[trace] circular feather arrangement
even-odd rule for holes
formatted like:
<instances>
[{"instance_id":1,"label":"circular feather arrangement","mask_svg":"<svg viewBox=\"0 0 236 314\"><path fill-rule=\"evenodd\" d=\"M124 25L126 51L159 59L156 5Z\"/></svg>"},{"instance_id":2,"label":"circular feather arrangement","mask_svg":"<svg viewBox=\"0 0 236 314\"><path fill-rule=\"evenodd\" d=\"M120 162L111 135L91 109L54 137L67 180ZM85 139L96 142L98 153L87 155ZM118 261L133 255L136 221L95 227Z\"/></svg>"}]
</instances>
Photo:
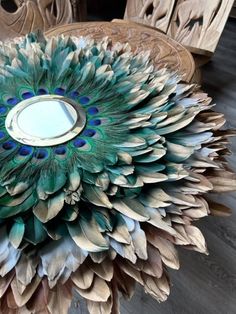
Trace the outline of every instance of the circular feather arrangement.
<instances>
[{"instance_id":1,"label":"circular feather arrangement","mask_svg":"<svg viewBox=\"0 0 236 314\"><path fill-rule=\"evenodd\" d=\"M170 291L167 268L179 269L179 262L176 247L180 245L203 253L207 252L205 241L199 229L193 225L194 221L212 213L224 213L225 207L206 201L207 192L222 192L236 189L235 175L231 173L223 156L228 154L227 137L234 132L219 130L225 121L223 115L212 111L211 99L196 86L181 83L178 75L165 69L156 70L149 59L149 53L132 53L129 44L112 43L108 38L96 43L92 39L59 36L47 39L39 35L31 34L25 38L0 45L0 197L0 313L67 313L71 302L72 287L86 300L90 313L119 313L119 295L131 298L136 281L143 286L144 290L159 301L166 301ZM12 108L23 100L46 94L65 96L82 107L86 113L86 124L82 132L71 140L57 146L47 147L36 147L22 144L11 138L5 127L6 116Z\"/></svg>"}]
</instances>

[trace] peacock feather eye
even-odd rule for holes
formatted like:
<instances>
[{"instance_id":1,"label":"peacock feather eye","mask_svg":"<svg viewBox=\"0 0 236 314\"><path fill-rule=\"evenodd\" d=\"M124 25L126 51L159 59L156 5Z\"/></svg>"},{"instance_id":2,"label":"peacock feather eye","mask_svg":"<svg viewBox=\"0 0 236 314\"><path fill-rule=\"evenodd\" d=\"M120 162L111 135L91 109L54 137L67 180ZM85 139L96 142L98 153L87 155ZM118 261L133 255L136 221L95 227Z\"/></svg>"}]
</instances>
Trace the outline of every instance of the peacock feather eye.
<instances>
[{"instance_id":1,"label":"peacock feather eye","mask_svg":"<svg viewBox=\"0 0 236 314\"><path fill-rule=\"evenodd\" d=\"M94 119L89 121L89 125L94 126L99 126L101 124L101 120L99 119Z\"/></svg>"},{"instance_id":2,"label":"peacock feather eye","mask_svg":"<svg viewBox=\"0 0 236 314\"><path fill-rule=\"evenodd\" d=\"M21 95L23 99L27 99L31 98L35 96L33 92L29 91L22 93L22 95Z\"/></svg>"},{"instance_id":3,"label":"peacock feather eye","mask_svg":"<svg viewBox=\"0 0 236 314\"><path fill-rule=\"evenodd\" d=\"M77 99L79 96L80 95L78 91L73 91L69 93L69 96L73 99Z\"/></svg>"},{"instance_id":4,"label":"peacock feather eye","mask_svg":"<svg viewBox=\"0 0 236 314\"><path fill-rule=\"evenodd\" d=\"M96 133L96 131L92 129L88 129L84 130L85 131L81 134L88 137L93 137Z\"/></svg>"},{"instance_id":5,"label":"peacock feather eye","mask_svg":"<svg viewBox=\"0 0 236 314\"><path fill-rule=\"evenodd\" d=\"M7 99L7 104L11 106L13 106L17 104L18 104L19 100L18 98L14 97L10 98Z\"/></svg>"},{"instance_id":6,"label":"peacock feather eye","mask_svg":"<svg viewBox=\"0 0 236 314\"><path fill-rule=\"evenodd\" d=\"M48 156L48 151L45 149L39 149L35 151L34 156L36 159L41 160L46 159Z\"/></svg>"},{"instance_id":7,"label":"peacock feather eye","mask_svg":"<svg viewBox=\"0 0 236 314\"><path fill-rule=\"evenodd\" d=\"M40 95L47 95L49 93L47 89L43 88L42 88L38 89L38 90L37 94Z\"/></svg>"},{"instance_id":8,"label":"peacock feather eye","mask_svg":"<svg viewBox=\"0 0 236 314\"><path fill-rule=\"evenodd\" d=\"M78 148L82 147L86 145L86 140L82 139L77 139L73 141L73 145L77 148Z\"/></svg>"},{"instance_id":9,"label":"peacock feather eye","mask_svg":"<svg viewBox=\"0 0 236 314\"><path fill-rule=\"evenodd\" d=\"M99 111L97 107L91 107L89 108L88 108L87 112L91 115L96 115Z\"/></svg>"},{"instance_id":10,"label":"peacock feather eye","mask_svg":"<svg viewBox=\"0 0 236 314\"><path fill-rule=\"evenodd\" d=\"M0 115L4 115L7 111L7 108L4 106L0 106Z\"/></svg>"},{"instance_id":11,"label":"peacock feather eye","mask_svg":"<svg viewBox=\"0 0 236 314\"><path fill-rule=\"evenodd\" d=\"M55 89L54 92L56 95L64 96L65 94L65 90L66 89L59 87Z\"/></svg>"},{"instance_id":12,"label":"peacock feather eye","mask_svg":"<svg viewBox=\"0 0 236 314\"><path fill-rule=\"evenodd\" d=\"M79 97L79 100L80 104L85 105L86 105L90 102L90 98L86 96L81 96L83 97Z\"/></svg>"},{"instance_id":13,"label":"peacock feather eye","mask_svg":"<svg viewBox=\"0 0 236 314\"><path fill-rule=\"evenodd\" d=\"M6 135L3 131L0 131L0 139L4 138Z\"/></svg>"},{"instance_id":14,"label":"peacock feather eye","mask_svg":"<svg viewBox=\"0 0 236 314\"><path fill-rule=\"evenodd\" d=\"M66 147L65 146L62 146L55 148L54 152L56 153L54 154L61 155L65 155L66 153Z\"/></svg>"},{"instance_id":15,"label":"peacock feather eye","mask_svg":"<svg viewBox=\"0 0 236 314\"><path fill-rule=\"evenodd\" d=\"M31 154L33 150L32 147L28 146L21 146L19 150L19 155L22 156L27 156Z\"/></svg>"},{"instance_id":16,"label":"peacock feather eye","mask_svg":"<svg viewBox=\"0 0 236 314\"><path fill-rule=\"evenodd\" d=\"M8 150L10 150L16 147L16 143L15 142L10 140L11 141L8 141L2 144L3 149Z\"/></svg>"}]
</instances>

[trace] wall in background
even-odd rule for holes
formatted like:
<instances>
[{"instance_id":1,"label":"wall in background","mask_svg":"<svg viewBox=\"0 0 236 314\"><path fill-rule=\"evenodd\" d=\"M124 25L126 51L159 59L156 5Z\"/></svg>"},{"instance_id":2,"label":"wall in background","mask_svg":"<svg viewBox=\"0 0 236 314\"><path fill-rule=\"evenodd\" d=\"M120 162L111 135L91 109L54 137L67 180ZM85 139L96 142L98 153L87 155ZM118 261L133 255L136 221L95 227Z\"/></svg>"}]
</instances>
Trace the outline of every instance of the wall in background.
<instances>
[{"instance_id":1,"label":"wall in background","mask_svg":"<svg viewBox=\"0 0 236 314\"><path fill-rule=\"evenodd\" d=\"M118 18L122 19L124 15L126 3L126 0L119 0L115 1L107 0L87 0L88 12L88 19L91 20L105 20L109 21L115 18Z\"/></svg>"}]
</instances>

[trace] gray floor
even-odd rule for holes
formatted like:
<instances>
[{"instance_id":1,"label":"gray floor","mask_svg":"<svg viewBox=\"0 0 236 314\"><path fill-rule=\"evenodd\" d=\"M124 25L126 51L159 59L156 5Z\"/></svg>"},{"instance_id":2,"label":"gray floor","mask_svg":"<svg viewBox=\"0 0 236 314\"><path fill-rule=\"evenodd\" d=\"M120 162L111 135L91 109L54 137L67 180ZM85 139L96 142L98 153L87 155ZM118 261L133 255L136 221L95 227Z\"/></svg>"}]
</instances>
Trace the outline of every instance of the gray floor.
<instances>
[{"instance_id":1,"label":"gray floor","mask_svg":"<svg viewBox=\"0 0 236 314\"><path fill-rule=\"evenodd\" d=\"M159 304L146 294L138 286L136 293L130 302L123 301L121 311L122 314L194 314L236 314L236 192L219 197L219 200L232 208L235 208L233 215L229 218L224 218L208 217L197 224L204 234L208 244L209 252L209 256L204 256L198 253L181 249L179 251L181 263L181 269L178 271L170 271L173 286L168 301L162 304ZM227 24L215 54L211 62L204 67L203 72L203 89L211 95L216 103L216 109L221 112L224 112L227 119L227 126L236 128L236 20L230 20ZM233 154L229 159L232 165L236 170L236 138L232 142L232 148ZM74 309L69 313L87 313L82 302L81 307Z\"/></svg>"}]
</instances>

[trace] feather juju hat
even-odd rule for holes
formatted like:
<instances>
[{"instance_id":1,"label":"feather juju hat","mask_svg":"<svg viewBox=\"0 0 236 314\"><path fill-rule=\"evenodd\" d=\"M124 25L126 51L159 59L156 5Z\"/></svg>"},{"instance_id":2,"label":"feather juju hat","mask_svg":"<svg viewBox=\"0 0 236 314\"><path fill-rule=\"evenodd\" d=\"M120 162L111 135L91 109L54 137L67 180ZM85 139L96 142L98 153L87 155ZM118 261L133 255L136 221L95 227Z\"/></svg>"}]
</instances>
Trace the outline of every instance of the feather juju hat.
<instances>
[{"instance_id":1,"label":"feather juju hat","mask_svg":"<svg viewBox=\"0 0 236 314\"><path fill-rule=\"evenodd\" d=\"M129 44L112 43L107 37L100 42L87 38L65 37L61 36L48 39L41 35L31 34L26 37L0 45L0 196L0 313L67 313L72 299L72 288L86 300L89 313L119 313L119 295L131 298L136 282L143 286L144 290L160 302L166 300L170 292L167 268L179 269L179 263L176 246L181 246L204 253L208 252L203 235L192 223L199 218L226 210L224 206L206 201L205 197L210 190L217 193L236 189L236 177L228 168L224 155L228 154L227 137L233 133L219 128L225 123L223 115L212 111L211 99L196 86L181 83L177 74L164 69L156 70L149 59L149 53L132 53ZM27 99L48 94L62 96L72 100L86 113L86 121L83 130L61 145L40 147L17 142L8 132L5 123L8 113L19 103Z\"/></svg>"}]
</instances>

